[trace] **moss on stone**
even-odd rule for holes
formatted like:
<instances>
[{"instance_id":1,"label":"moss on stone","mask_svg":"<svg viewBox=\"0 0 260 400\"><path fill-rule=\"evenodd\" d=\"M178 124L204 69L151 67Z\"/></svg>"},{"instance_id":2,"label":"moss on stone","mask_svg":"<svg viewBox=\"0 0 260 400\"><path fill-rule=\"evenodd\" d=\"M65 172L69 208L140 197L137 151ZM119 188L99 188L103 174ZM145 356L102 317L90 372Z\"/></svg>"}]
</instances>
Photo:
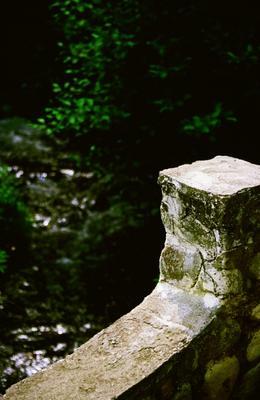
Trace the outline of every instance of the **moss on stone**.
<instances>
[{"instance_id":1,"label":"moss on stone","mask_svg":"<svg viewBox=\"0 0 260 400\"><path fill-rule=\"evenodd\" d=\"M251 313L251 318L258 321L260 320L260 304L259 304L255 307L254 307Z\"/></svg>"},{"instance_id":2,"label":"moss on stone","mask_svg":"<svg viewBox=\"0 0 260 400\"><path fill-rule=\"evenodd\" d=\"M253 334L253 335L249 344L248 343L247 352L247 357L248 361L252 362L256 360L260 357L260 329Z\"/></svg>"},{"instance_id":3,"label":"moss on stone","mask_svg":"<svg viewBox=\"0 0 260 400\"><path fill-rule=\"evenodd\" d=\"M184 275L183 268L183 264L184 260L182 254L176 250L175 250L170 246L165 246L165 247L162 252L161 257L161 272L164 277L167 281L176 280L180 280L182 279Z\"/></svg>"},{"instance_id":4,"label":"moss on stone","mask_svg":"<svg viewBox=\"0 0 260 400\"><path fill-rule=\"evenodd\" d=\"M239 362L236 356L221 358L223 359L216 361L211 361L207 366L206 372L204 378L205 380L203 388L204 394L204 399L213 400L227 400L230 396L232 392L233 388L238 376L239 370Z\"/></svg>"}]
</instances>

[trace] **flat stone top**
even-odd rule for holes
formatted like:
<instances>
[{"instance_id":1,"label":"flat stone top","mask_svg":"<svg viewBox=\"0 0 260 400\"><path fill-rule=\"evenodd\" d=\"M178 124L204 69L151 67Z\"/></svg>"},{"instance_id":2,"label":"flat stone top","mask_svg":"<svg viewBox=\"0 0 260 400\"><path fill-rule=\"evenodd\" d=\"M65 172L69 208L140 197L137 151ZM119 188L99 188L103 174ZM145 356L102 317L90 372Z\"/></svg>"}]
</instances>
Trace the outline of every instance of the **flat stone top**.
<instances>
[{"instance_id":1,"label":"flat stone top","mask_svg":"<svg viewBox=\"0 0 260 400\"><path fill-rule=\"evenodd\" d=\"M170 177L179 182L195 188L216 194L225 195L230 195L247 188L258 186L260 185L260 166L235 158L227 156L217 156L214 158L209 160L197 161L191 164L186 164L176 168L166 169L160 172L160 175L165 175Z\"/></svg>"}]
</instances>

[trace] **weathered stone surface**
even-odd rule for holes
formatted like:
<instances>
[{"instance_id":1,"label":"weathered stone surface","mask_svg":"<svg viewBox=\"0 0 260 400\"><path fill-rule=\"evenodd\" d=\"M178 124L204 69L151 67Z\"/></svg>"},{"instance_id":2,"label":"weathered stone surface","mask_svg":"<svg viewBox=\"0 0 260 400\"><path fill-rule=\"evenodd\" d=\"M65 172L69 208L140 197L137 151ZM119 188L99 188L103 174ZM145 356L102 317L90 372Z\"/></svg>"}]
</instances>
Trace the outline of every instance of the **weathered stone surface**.
<instances>
[{"instance_id":1,"label":"weathered stone surface","mask_svg":"<svg viewBox=\"0 0 260 400\"><path fill-rule=\"evenodd\" d=\"M215 194L224 195L230 195L238 192L243 189L260 185L260 166L235 158L227 156L217 156L210 160L202 161L198 161L191 164L188 164L175 168L163 170L162 174L173 178L174 182L182 183L193 188Z\"/></svg>"},{"instance_id":2,"label":"weathered stone surface","mask_svg":"<svg viewBox=\"0 0 260 400\"><path fill-rule=\"evenodd\" d=\"M243 292L249 279L259 278L260 270L259 251L260 247L259 232L259 209L260 167L235 158L218 156L208 161L200 161L172 169L163 170L160 174L159 181L162 187L163 198L161 208L162 218L167 232L165 246L160 259L161 280L170 281L178 287L197 292L209 292L222 297L236 295Z\"/></svg>"},{"instance_id":3,"label":"weathered stone surface","mask_svg":"<svg viewBox=\"0 0 260 400\"><path fill-rule=\"evenodd\" d=\"M251 362L257 360L260 356L260 330L259 330L255 332L254 333L249 344L247 348L247 360Z\"/></svg>"},{"instance_id":4,"label":"weathered stone surface","mask_svg":"<svg viewBox=\"0 0 260 400\"><path fill-rule=\"evenodd\" d=\"M211 400L227 400L231 394L239 372L239 363L238 359L234 356L230 357L226 357L222 359L215 362L213 361L208 364L205 376L204 391L204 399Z\"/></svg>"},{"instance_id":5,"label":"weathered stone surface","mask_svg":"<svg viewBox=\"0 0 260 400\"><path fill-rule=\"evenodd\" d=\"M248 357L249 361L256 360L259 355L259 331L254 333L246 350L241 333L240 314L240 304L246 304L249 287L252 304L256 304L256 281L259 274L258 254L260 249L259 221L260 167L229 157L216 157L211 160L198 162L177 168L161 171L159 179L163 194L161 209L162 219L166 229L166 242L160 258L160 281L154 290L139 306L94 337L62 361L11 387L4 396L5 400L75 400L141 399L146 400L188 400L200 393L201 383L204 377L203 395L205 400L224 400L229 398L237 378L239 370L238 358L233 349ZM257 316L257 308L251 315ZM234 354L231 358L225 354Z\"/></svg>"}]
</instances>

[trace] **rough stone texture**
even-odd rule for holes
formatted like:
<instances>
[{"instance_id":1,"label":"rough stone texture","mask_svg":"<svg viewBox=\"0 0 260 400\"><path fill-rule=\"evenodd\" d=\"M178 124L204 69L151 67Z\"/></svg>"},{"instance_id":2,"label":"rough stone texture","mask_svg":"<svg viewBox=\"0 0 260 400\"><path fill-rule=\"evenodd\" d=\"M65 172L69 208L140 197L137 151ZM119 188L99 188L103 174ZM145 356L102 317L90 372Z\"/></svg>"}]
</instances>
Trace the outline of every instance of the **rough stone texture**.
<instances>
[{"instance_id":1,"label":"rough stone texture","mask_svg":"<svg viewBox=\"0 0 260 400\"><path fill-rule=\"evenodd\" d=\"M163 197L161 207L162 219L166 229L166 243L160 259L161 280L171 282L176 286L192 292L209 292L222 297L238 294L245 290L252 280L260 279L260 247L259 222L260 202L259 198L260 176L260 167L238 159L218 156L208 161L199 161L192 164L165 170L160 173L159 181L162 187Z\"/></svg>"},{"instance_id":2,"label":"rough stone texture","mask_svg":"<svg viewBox=\"0 0 260 400\"><path fill-rule=\"evenodd\" d=\"M163 170L160 175L165 175L173 178L174 181L199 190L218 195L231 195L245 189L260 185L260 166L238 159L227 156L217 156L210 160L197 161L191 164L182 165L180 167Z\"/></svg>"},{"instance_id":3,"label":"rough stone texture","mask_svg":"<svg viewBox=\"0 0 260 400\"><path fill-rule=\"evenodd\" d=\"M11 387L4 396L5 400L60 400L69 399L104 400L115 399L166 400L217 399L224 400L238 395L238 390L241 386L251 393L257 393L248 388L249 382L255 382L254 364L259 352L259 334L256 325L259 311L256 306L259 292L259 217L260 167L246 162L228 157L216 157L213 159L162 171L159 178L163 194L161 212L166 231L166 242L160 258L160 281L154 290L140 305L79 348L71 355L43 371Z\"/></svg>"}]
</instances>

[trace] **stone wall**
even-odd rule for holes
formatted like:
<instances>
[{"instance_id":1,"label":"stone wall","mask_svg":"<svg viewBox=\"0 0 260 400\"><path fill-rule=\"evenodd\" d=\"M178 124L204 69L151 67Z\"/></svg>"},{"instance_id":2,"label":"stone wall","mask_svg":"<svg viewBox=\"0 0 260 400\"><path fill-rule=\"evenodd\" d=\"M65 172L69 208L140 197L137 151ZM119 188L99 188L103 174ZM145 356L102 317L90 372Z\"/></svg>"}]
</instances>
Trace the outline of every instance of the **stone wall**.
<instances>
[{"instance_id":1,"label":"stone wall","mask_svg":"<svg viewBox=\"0 0 260 400\"><path fill-rule=\"evenodd\" d=\"M5 400L18 399L24 400L35 399L39 400L80 399L95 400L124 399L157 400L226 399L257 399L260 388L260 307L259 296L260 262L259 206L260 198L260 167L238 159L217 156L213 159L162 171L159 178L163 196L161 207L162 220L166 230L166 242L160 258L160 281L152 293L137 307L91 339L63 360L11 387L4 396Z\"/></svg>"}]
</instances>

